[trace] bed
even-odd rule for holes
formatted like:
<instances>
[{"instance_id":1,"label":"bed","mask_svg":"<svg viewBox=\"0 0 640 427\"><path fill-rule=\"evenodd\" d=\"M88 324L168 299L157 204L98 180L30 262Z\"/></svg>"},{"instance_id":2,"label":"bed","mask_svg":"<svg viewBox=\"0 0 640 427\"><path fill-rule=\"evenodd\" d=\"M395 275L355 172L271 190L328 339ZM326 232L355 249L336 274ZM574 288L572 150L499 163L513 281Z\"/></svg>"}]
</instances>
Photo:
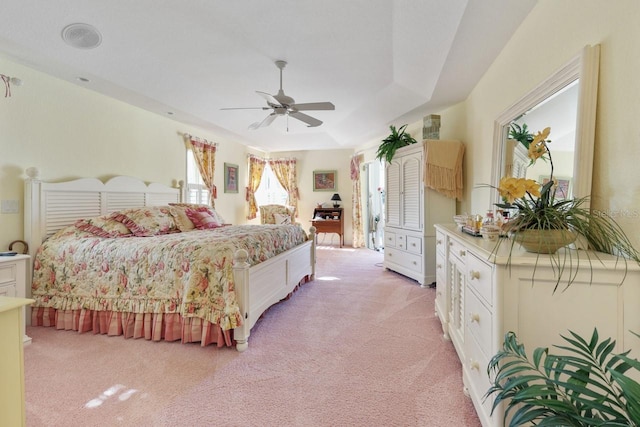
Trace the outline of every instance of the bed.
<instances>
[{"instance_id":1,"label":"bed","mask_svg":"<svg viewBox=\"0 0 640 427\"><path fill-rule=\"evenodd\" d=\"M39 181L37 169L29 168L25 185L25 236L33 261L31 298L35 300L27 319L34 325L155 340L177 340L222 346L235 345L238 351L246 351L251 329L269 307L289 297L300 284L313 279L315 272L315 231L312 227L308 234L297 225L225 225L212 208L181 203L181 189L155 183L147 184L135 178L119 176L105 182L91 178L52 183ZM186 212L193 222L185 221Z\"/></svg>"}]
</instances>

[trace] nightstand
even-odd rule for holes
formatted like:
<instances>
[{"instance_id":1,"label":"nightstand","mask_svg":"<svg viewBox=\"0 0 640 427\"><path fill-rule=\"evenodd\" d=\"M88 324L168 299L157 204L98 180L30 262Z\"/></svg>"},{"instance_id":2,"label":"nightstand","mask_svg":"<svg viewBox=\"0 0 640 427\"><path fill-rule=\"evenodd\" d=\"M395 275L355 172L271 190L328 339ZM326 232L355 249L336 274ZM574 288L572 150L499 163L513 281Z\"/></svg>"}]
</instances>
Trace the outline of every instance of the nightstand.
<instances>
[{"instance_id":1,"label":"nightstand","mask_svg":"<svg viewBox=\"0 0 640 427\"><path fill-rule=\"evenodd\" d=\"M335 233L339 235L339 244L341 248L344 244L344 227L343 208L315 208L312 221L312 225L316 228L316 233Z\"/></svg>"},{"instance_id":2,"label":"nightstand","mask_svg":"<svg viewBox=\"0 0 640 427\"><path fill-rule=\"evenodd\" d=\"M18 254L13 256L0 256L0 296L26 298L27 284L27 268L31 256ZM28 310L23 309L23 321L21 324L23 338L26 345L31 342L31 338L26 335L26 317L24 313Z\"/></svg>"}]
</instances>

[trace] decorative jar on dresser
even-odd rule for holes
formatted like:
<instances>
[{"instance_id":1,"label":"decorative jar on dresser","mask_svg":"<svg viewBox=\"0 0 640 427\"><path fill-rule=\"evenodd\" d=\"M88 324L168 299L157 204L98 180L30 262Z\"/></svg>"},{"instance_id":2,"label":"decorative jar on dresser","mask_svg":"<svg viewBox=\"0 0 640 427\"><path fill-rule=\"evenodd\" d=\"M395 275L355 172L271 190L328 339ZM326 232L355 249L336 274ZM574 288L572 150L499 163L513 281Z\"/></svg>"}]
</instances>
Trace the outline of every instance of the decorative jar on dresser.
<instances>
[{"instance_id":1,"label":"decorative jar on dresser","mask_svg":"<svg viewBox=\"0 0 640 427\"><path fill-rule=\"evenodd\" d=\"M450 221L455 212L455 200L445 196L425 187L423 178L425 165L424 142L398 148L391 162L386 165L386 190L384 240L384 267L402 274L415 280L422 286L429 285L436 281L436 252L434 223Z\"/></svg>"},{"instance_id":2,"label":"decorative jar on dresser","mask_svg":"<svg viewBox=\"0 0 640 427\"><path fill-rule=\"evenodd\" d=\"M24 298L30 296L30 291L27 295L28 269L30 266L30 256L18 254L11 256L0 256L0 296ZM22 324L22 330L25 344L31 343L31 338L26 335L26 330L25 326L28 320L26 314L28 310L24 309L25 314Z\"/></svg>"},{"instance_id":3,"label":"decorative jar on dresser","mask_svg":"<svg viewBox=\"0 0 640 427\"><path fill-rule=\"evenodd\" d=\"M436 224L438 279L436 285L436 313L441 321L445 337L451 340L462 363L464 388L473 402L483 426L502 426L504 409L499 406L491 417L492 399L483 399L491 383L486 369L489 361L502 347L504 335L509 331L515 332L530 354L537 347L549 347L562 343L560 335L566 335L571 330L584 336L590 336L595 326L601 337L610 337L616 341L615 353L632 349L631 357L640 357L640 339L632 334L640 332L640 267L632 262L628 263L609 255L581 252L578 267L575 253L571 253L575 276L573 283L566 288L566 271L555 293L557 267L553 268L549 256L526 252L515 244L509 260L510 241L504 241L496 251L496 243L462 233L455 224ZM568 249L559 249L560 257Z\"/></svg>"}]
</instances>

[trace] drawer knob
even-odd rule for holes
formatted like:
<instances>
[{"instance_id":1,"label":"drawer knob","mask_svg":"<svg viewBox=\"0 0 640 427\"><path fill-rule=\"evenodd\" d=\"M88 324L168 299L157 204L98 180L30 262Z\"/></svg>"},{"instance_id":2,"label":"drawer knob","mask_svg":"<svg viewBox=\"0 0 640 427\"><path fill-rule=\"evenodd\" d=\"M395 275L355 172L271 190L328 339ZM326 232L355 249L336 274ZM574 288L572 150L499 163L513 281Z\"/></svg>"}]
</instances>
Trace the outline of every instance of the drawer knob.
<instances>
[{"instance_id":1,"label":"drawer knob","mask_svg":"<svg viewBox=\"0 0 640 427\"><path fill-rule=\"evenodd\" d=\"M415 247L417 246L416 243L412 243L412 246Z\"/></svg>"},{"instance_id":2,"label":"drawer knob","mask_svg":"<svg viewBox=\"0 0 640 427\"><path fill-rule=\"evenodd\" d=\"M412 262L413 265L417 265L417 262L415 261Z\"/></svg>"},{"instance_id":3,"label":"drawer knob","mask_svg":"<svg viewBox=\"0 0 640 427\"><path fill-rule=\"evenodd\" d=\"M471 270L470 275L471 280L476 279L480 279L480 273L479 271Z\"/></svg>"},{"instance_id":4,"label":"drawer knob","mask_svg":"<svg viewBox=\"0 0 640 427\"><path fill-rule=\"evenodd\" d=\"M474 322L479 323L480 321L480 315L477 313L471 313L470 315L470 319L472 323Z\"/></svg>"},{"instance_id":5,"label":"drawer knob","mask_svg":"<svg viewBox=\"0 0 640 427\"><path fill-rule=\"evenodd\" d=\"M442 268L442 264L438 263L436 266L436 268L441 269Z\"/></svg>"},{"instance_id":6,"label":"drawer knob","mask_svg":"<svg viewBox=\"0 0 640 427\"><path fill-rule=\"evenodd\" d=\"M470 363L470 368L473 370L479 371L480 370L480 366L478 362L473 360L471 360Z\"/></svg>"},{"instance_id":7,"label":"drawer knob","mask_svg":"<svg viewBox=\"0 0 640 427\"><path fill-rule=\"evenodd\" d=\"M436 242L438 246L439 245L442 244L442 240L440 239L439 238Z\"/></svg>"},{"instance_id":8,"label":"drawer knob","mask_svg":"<svg viewBox=\"0 0 640 427\"><path fill-rule=\"evenodd\" d=\"M464 250L460 250L459 253L460 256L464 256L466 255L466 251Z\"/></svg>"}]
</instances>

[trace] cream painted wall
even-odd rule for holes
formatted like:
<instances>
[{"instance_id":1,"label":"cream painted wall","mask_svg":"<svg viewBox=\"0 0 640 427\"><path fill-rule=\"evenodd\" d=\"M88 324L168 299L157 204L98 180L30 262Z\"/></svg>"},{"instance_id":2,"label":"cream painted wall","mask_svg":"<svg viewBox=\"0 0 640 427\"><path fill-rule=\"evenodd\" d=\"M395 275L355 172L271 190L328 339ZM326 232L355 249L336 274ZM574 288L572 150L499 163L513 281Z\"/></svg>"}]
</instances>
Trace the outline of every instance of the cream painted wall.
<instances>
[{"instance_id":1,"label":"cream painted wall","mask_svg":"<svg viewBox=\"0 0 640 427\"><path fill-rule=\"evenodd\" d=\"M610 2L599 0L540 0L466 101L468 114L466 119L469 132L469 146L483 148L472 150L466 164L481 165L466 176L466 186L489 181L491 176L491 160L493 120L522 96L580 52L585 45L601 44L601 50L593 181L592 188L592 207L611 213L636 245L640 248L640 168L636 167L640 152L639 140L640 132L634 126L640 113L640 79L636 76L640 65L640 27L636 24L640 18L640 2L629 0ZM472 193L469 203L471 212L483 212L488 206L488 198Z\"/></svg>"},{"instance_id":2,"label":"cream painted wall","mask_svg":"<svg viewBox=\"0 0 640 427\"><path fill-rule=\"evenodd\" d=\"M20 214L0 214L0 250L5 250L10 241L23 238L23 190L24 170L33 165L41 170L41 179L48 181L60 181L82 177L94 177L104 180L116 175L130 175L148 182L160 182L170 186L185 178L185 148L181 134L187 133L219 143L216 165L216 180L219 189L216 207L228 222L244 223L244 195L242 191L236 194L225 194L223 190L223 162L240 165L240 188L246 187L246 147L236 142L222 139L211 133L129 105L30 69L0 56L0 73L23 79L23 86L13 88L12 97L0 99L0 200L19 200Z\"/></svg>"},{"instance_id":3,"label":"cream painted wall","mask_svg":"<svg viewBox=\"0 0 640 427\"><path fill-rule=\"evenodd\" d=\"M461 139L466 145L464 168L465 179L464 200L458 204L458 212L483 212L490 207L488 191L476 188L476 184L489 183L491 176L493 121L509 106L576 55L586 44L601 44L601 55L592 200L594 208L613 214L636 246L640 246L640 169L636 165L640 152L640 132L633 125L640 114L640 80L636 75L640 65L640 27L640 3L636 0L540 0L466 101L441 112L441 139ZM246 148L238 142L221 140L211 133L127 105L21 66L0 56L0 73L21 77L26 84L13 90L13 97L0 100L0 200L22 200L23 171L28 166L38 166L45 180L60 180L83 176L106 178L115 174L133 175L148 181L157 181L169 184L184 177L184 151L179 133L186 132L220 143L215 182L222 182L222 165L225 161L240 165L241 188L246 185ZM312 192L311 171L315 169L338 169L340 193L350 218L351 185L348 175L351 150L320 152L294 152L300 161L301 220L307 221L321 193ZM220 190L216 206L229 221L244 222L243 194L225 194ZM22 236L22 213L0 215L0 250L12 240ZM363 153L367 162L373 160L378 143L387 135L381 135L356 150ZM408 130L420 140L422 123L410 123ZM350 228L345 238L351 240Z\"/></svg>"},{"instance_id":4,"label":"cream painted wall","mask_svg":"<svg viewBox=\"0 0 640 427\"><path fill-rule=\"evenodd\" d=\"M601 44L600 68L592 192L592 206L613 216L636 246L640 248L640 169L637 164L640 153L640 131L634 125L640 115L640 81L636 72L640 67L640 28L637 24L640 20L640 3L636 0L618 0L614 2L599 0L540 0L465 101L444 111L433 113L441 115L441 139L461 139L466 145L464 165L465 182L464 199L458 205L457 212L482 213L491 207L488 189L477 186L491 182L492 154L494 120L514 103L578 54L585 45ZM414 137L420 134L421 123L411 123L408 128ZM363 149L377 143L371 140ZM367 153L376 151L368 148Z\"/></svg>"},{"instance_id":5,"label":"cream painted wall","mask_svg":"<svg viewBox=\"0 0 640 427\"><path fill-rule=\"evenodd\" d=\"M297 220L306 231L310 227L314 209L318 203L324 203L327 208L332 206L330 199L334 192L324 191L313 191L313 170L337 170L337 192L343 201L339 204L343 209L345 232L344 239L345 245L350 246L353 241L352 235L353 231L352 224L352 182L350 178L350 162L354 152L351 148L342 150L299 151L271 153L270 157L274 158L285 157L292 157L297 159L298 170L299 204L299 215ZM338 236L334 234L320 234L318 238L318 244L338 245Z\"/></svg>"}]
</instances>

